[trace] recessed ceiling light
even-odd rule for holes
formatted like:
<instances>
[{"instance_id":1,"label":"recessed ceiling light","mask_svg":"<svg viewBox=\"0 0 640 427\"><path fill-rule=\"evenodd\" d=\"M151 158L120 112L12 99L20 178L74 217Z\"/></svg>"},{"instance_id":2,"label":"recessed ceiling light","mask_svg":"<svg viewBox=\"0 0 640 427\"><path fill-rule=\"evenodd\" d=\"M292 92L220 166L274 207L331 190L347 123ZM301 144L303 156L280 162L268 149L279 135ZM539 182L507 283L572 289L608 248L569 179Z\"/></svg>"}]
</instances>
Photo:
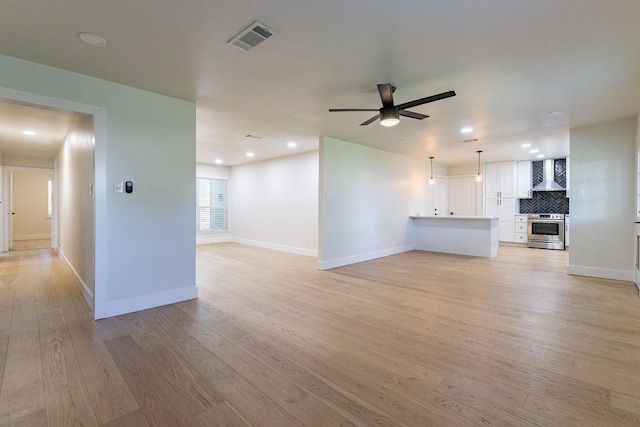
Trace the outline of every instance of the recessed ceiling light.
<instances>
[{"instance_id":1,"label":"recessed ceiling light","mask_svg":"<svg viewBox=\"0 0 640 427\"><path fill-rule=\"evenodd\" d=\"M254 153L252 152L247 152L246 155L248 157L254 157Z\"/></svg>"},{"instance_id":2,"label":"recessed ceiling light","mask_svg":"<svg viewBox=\"0 0 640 427\"><path fill-rule=\"evenodd\" d=\"M469 134L469 133L473 132L473 128L471 127L464 127L461 129L461 133L465 134Z\"/></svg>"},{"instance_id":3,"label":"recessed ceiling light","mask_svg":"<svg viewBox=\"0 0 640 427\"><path fill-rule=\"evenodd\" d=\"M525 148L531 147L529 146L532 144L528 143L524 143L526 144L521 144L523 145L520 147Z\"/></svg>"},{"instance_id":4,"label":"recessed ceiling light","mask_svg":"<svg viewBox=\"0 0 640 427\"><path fill-rule=\"evenodd\" d=\"M528 152L532 153L536 153L540 150L536 149L533 149Z\"/></svg>"},{"instance_id":5,"label":"recessed ceiling light","mask_svg":"<svg viewBox=\"0 0 640 427\"><path fill-rule=\"evenodd\" d=\"M222 159L215 159L215 164L221 164L223 163Z\"/></svg>"},{"instance_id":6,"label":"recessed ceiling light","mask_svg":"<svg viewBox=\"0 0 640 427\"><path fill-rule=\"evenodd\" d=\"M23 135L34 136L38 134L34 131L30 130L25 130L21 133L25 134Z\"/></svg>"},{"instance_id":7,"label":"recessed ceiling light","mask_svg":"<svg viewBox=\"0 0 640 427\"><path fill-rule=\"evenodd\" d=\"M290 148L295 148L297 145L298 144L294 142L290 142L286 145Z\"/></svg>"},{"instance_id":8,"label":"recessed ceiling light","mask_svg":"<svg viewBox=\"0 0 640 427\"><path fill-rule=\"evenodd\" d=\"M96 34L84 32L83 33L79 33L78 36L81 40L93 46L100 47L106 46L107 42L104 38Z\"/></svg>"},{"instance_id":9,"label":"recessed ceiling light","mask_svg":"<svg viewBox=\"0 0 640 427\"><path fill-rule=\"evenodd\" d=\"M546 156L543 154L539 154L535 157L540 158L542 158Z\"/></svg>"}]
</instances>

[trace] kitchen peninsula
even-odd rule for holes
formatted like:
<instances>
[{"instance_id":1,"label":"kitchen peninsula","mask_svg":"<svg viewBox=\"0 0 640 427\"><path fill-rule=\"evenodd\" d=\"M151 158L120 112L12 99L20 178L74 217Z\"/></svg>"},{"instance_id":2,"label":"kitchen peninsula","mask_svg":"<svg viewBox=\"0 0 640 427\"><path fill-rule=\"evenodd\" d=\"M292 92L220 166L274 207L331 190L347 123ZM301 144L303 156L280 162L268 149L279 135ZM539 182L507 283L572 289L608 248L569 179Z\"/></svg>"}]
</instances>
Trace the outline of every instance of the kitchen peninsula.
<instances>
[{"instance_id":1,"label":"kitchen peninsula","mask_svg":"<svg viewBox=\"0 0 640 427\"><path fill-rule=\"evenodd\" d=\"M470 216L417 216L411 216L415 231L416 250L430 251L484 257L492 257L497 255L498 249L498 217Z\"/></svg>"}]
</instances>

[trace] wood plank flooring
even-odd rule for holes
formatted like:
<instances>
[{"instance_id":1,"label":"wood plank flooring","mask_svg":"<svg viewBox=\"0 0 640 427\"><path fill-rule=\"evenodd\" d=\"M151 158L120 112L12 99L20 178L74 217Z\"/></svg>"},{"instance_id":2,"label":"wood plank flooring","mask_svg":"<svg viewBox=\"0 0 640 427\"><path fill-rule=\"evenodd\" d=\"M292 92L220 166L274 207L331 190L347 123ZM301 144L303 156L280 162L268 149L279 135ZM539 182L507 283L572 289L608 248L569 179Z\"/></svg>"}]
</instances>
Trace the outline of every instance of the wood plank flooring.
<instances>
[{"instance_id":1,"label":"wood plank flooring","mask_svg":"<svg viewBox=\"0 0 640 427\"><path fill-rule=\"evenodd\" d=\"M315 259L235 244L216 244L197 247L197 277L199 299L94 322L63 261L51 250L27 250L0 255L0 426L429 426L501 426L508 427L587 426L640 426L640 299L633 283L569 276L565 272L569 253L500 246L498 257L487 259L415 251L323 272L315 269Z\"/></svg>"},{"instance_id":2,"label":"wood plank flooring","mask_svg":"<svg viewBox=\"0 0 640 427\"><path fill-rule=\"evenodd\" d=\"M16 251L20 250L46 249L51 248L51 239L32 239L28 240L14 240L12 250Z\"/></svg>"}]
</instances>

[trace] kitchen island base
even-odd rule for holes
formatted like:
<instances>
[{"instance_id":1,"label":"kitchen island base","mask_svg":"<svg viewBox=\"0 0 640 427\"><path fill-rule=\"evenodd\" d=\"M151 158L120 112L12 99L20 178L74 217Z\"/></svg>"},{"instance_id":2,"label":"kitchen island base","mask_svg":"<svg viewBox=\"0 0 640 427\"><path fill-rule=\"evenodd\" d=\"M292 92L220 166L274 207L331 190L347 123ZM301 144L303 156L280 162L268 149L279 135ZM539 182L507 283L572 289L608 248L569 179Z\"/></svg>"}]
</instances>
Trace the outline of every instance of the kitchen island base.
<instances>
[{"instance_id":1,"label":"kitchen island base","mask_svg":"<svg viewBox=\"0 0 640 427\"><path fill-rule=\"evenodd\" d=\"M495 257L498 252L498 217L444 216L411 216L415 230L416 250L420 250L483 257Z\"/></svg>"}]
</instances>

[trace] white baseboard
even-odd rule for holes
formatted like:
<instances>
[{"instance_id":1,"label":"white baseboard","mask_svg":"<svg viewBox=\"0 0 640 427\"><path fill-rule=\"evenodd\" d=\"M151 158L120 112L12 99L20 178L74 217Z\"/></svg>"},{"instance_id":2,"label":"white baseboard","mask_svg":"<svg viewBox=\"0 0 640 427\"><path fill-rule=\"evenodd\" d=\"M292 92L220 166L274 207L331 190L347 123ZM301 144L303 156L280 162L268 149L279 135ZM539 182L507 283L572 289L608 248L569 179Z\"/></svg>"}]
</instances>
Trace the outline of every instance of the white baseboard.
<instances>
[{"instance_id":1,"label":"white baseboard","mask_svg":"<svg viewBox=\"0 0 640 427\"><path fill-rule=\"evenodd\" d=\"M331 260L325 261L317 261L317 268L320 270L326 270L343 266L380 258L410 251L415 250L415 244L411 244L377 251Z\"/></svg>"},{"instance_id":2,"label":"white baseboard","mask_svg":"<svg viewBox=\"0 0 640 427\"><path fill-rule=\"evenodd\" d=\"M269 249L306 256L314 257L318 257L318 251L314 249L304 248L297 247L279 244L235 237L228 233L215 233L201 232L196 234L196 245L212 244L219 243L224 243L228 242L237 243Z\"/></svg>"},{"instance_id":3,"label":"white baseboard","mask_svg":"<svg viewBox=\"0 0 640 427\"><path fill-rule=\"evenodd\" d=\"M198 289L195 285L178 289L135 297L122 300L107 302L105 306L105 317L110 317L133 312L194 299L198 298Z\"/></svg>"},{"instance_id":4,"label":"white baseboard","mask_svg":"<svg viewBox=\"0 0 640 427\"><path fill-rule=\"evenodd\" d=\"M102 307L94 307L94 301L93 292L80 277L67 258L58 247L56 250L73 273L76 285L89 306L94 312L95 320L119 315L183 301L198 298L198 289L195 285L193 286L137 297L112 302L108 302Z\"/></svg>"},{"instance_id":5,"label":"white baseboard","mask_svg":"<svg viewBox=\"0 0 640 427\"><path fill-rule=\"evenodd\" d=\"M13 240L16 241L34 240L51 239L51 234L31 235L17 235L13 234Z\"/></svg>"},{"instance_id":6,"label":"white baseboard","mask_svg":"<svg viewBox=\"0 0 640 427\"><path fill-rule=\"evenodd\" d=\"M198 232L196 235L196 245L219 243L232 242L233 240L232 236L228 233L202 232Z\"/></svg>"},{"instance_id":7,"label":"white baseboard","mask_svg":"<svg viewBox=\"0 0 640 427\"><path fill-rule=\"evenodd\" d=\"M63 260L71 270L76 280L75 284L78 289L81 293L84 299L92 310L94 310L94 297L93 290L88 287L87 285L79 275L73 266L69 261L63 252L59 247L56 250Z\"/></svg>"},{"instance_id":8,"label":"white baseboard","mask_svg":"<svg viewBox=\"0 0 640 427\"><path fill-rule=\"evenodd\" d=\"M318 257L318 251L313 249L294 247L285 245L266 242L257 241L248 239L237 238L233 237L230 241L237 243L269 249L295 254L313 257Z\"/></svg>"},{"instance_id":9,"label":"white baseboard","mask_svg":"<svg viewBox=\"0 0 640 427\"><path fill-rule=\"evenodd\" d=\"M567 274L582 276L616 280L634 282L634 271L616 270L572 265L567 264Z\"/></svg>"}]
</instances>

